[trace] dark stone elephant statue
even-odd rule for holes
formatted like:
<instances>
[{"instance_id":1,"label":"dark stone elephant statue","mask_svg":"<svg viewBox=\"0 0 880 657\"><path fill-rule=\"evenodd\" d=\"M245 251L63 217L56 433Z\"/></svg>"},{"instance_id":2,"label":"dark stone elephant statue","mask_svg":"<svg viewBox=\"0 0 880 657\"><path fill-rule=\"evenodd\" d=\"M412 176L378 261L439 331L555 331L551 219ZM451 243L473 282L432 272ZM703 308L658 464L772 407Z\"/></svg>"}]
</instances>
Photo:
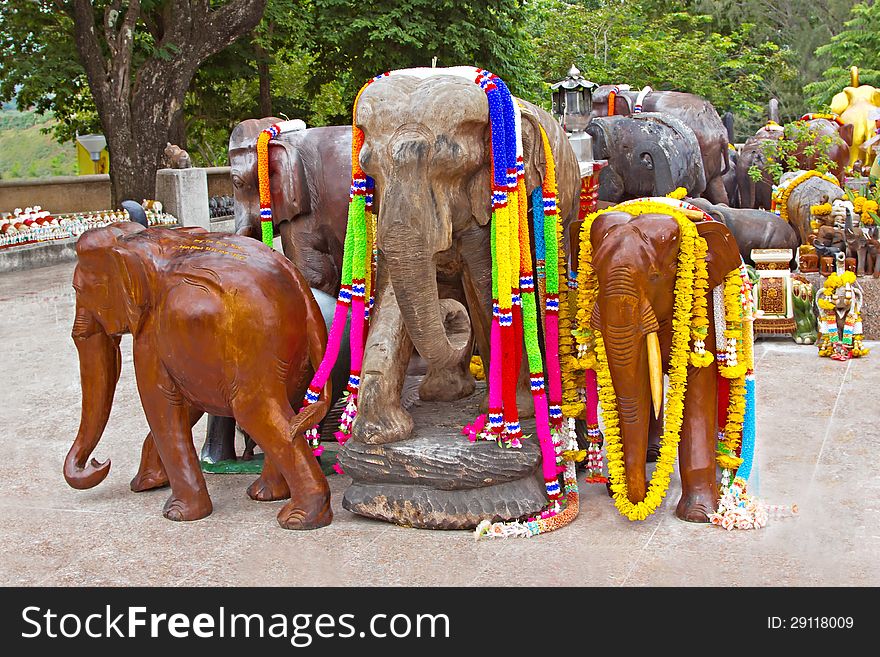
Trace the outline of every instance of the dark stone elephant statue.
<instances>
[{"instance_id":1,"label":"dark stone elephant statue","mask_svg":"<svg viewBox=\"0 0 880 657\"><path fill-rule=\"evenodd\" d=\"M283 251L302 273L310 286L335 296L340 284L343 250L347 220L351 154L351 126L328 126L284 133L269 143L269 171L273 218L280 232ZM229 142L229 152L234 198L236 232L260 239L260 210L256 147L257 138L262 130L282 120L274 117L244 120L232 131Z\"/></svg>"},{"instance_id":2,"label":"dark stone elephant statue","mask_svg":"<svg viewBox=\"0 0 880 657\"><path fill-rule=\"evenodd\" d=\"M703 98L693 94L671 91L650 91L642 96L640 109L637 104L641 92L625 89L616 94L614 105L614 115L632 115L637 110L647 112L657 112L677 119L689 127L695 134L703 162L705 181L705 197L715 203L730 203L722 178L731 168L728 150L729 141L727 128L711 103ZM602 85L593 93L592 117L608 116L609 93L615 88L611 85ZM689 193L696 194L693 190L689 189Z\"/></svg>"},{"instance_id":3,"label":"dark stone elephant statue","mask_svg":"<svg viewBox=\"0 0 880 657\"><path fill-rule=\"evenodd\" d=\"M687 200L726 226L734 236L742 257L748 264L754 264L750 255L752 249L791 249L796 260L800 240L796 230L788 223L774 213L761 210L732 208L725 205L711 203L704 199L689 199Z\"/></svg>"},{"instance_id":4,"label":"dark stone elephant statue","mask_svg":"<svg viewBox=\"0 0 880 657\"><path fill-rule=\"evenodd\" d=\"M64 477L73 488L84 489L98 485L109 473L110 463L90 459L108 420L121 366L120 335L131 333L138 392L150 430L144 442L139 470L130 487L138 492L170 485L171 494L164 506L164 517L173 520L198 520L212 513L212 505L193 444L191 428L205 412L234 417L266 453L261 476L247 490L251 498L260 501L292 499L278 511L278 522L287 529L312 529L331 523L330 488L303 434L329 409L330 385L325 385L317 401L298 412L312 376L323 357L327 335L325 324L301 274L284 258L256 241L238 236L126 224L88 230L76 243L78 262L72 279L76 295L76 314L72 334L79 356L83 397L81 425L64 464ZM253 330L270 325L273 331Z\"/></svg>"},{"instance_id":5,"label":"dark stone elephant statue","mask_svg":"<svg viewBox=\"0 0 880 657\"><path fill-rule=\"evenodd\" d=\"M693 196L700 196L706 188L706 180L698 143L694 132L682 122L670 116L657 113L639 113L630 117L617 115L592 119L586 129L592 138L594 157L609 161L599 174L599 200L614 202L649 196L663 196L682 186Z\"/></svg>"}]
</instances>

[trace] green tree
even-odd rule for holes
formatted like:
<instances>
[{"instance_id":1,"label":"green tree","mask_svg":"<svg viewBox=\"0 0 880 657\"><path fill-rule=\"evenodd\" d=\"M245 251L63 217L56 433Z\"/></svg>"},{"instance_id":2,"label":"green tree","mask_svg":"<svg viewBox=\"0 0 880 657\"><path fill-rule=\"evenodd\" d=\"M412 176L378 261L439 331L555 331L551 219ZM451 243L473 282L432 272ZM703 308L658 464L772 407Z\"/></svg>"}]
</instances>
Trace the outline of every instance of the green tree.
<instances>
[{"instance_id":1,"label":"green tree","mask_svg":"<svg viewBox=\"0 0 880 657\"><path fill-rule=\"evenodd\" d=\"M42 110L52 110L68 130L91 124L89 95L107 141L111 159L111 184L114 205L124 198L146 198L154 196L155 177L165 144L182 134L184 97L201 63L249 32L259 23L267 0L93 0L6 0L0 30L0 99L7 100L18 91L20 103Z\"/></svg>"},{"instance_id":2,"label":"green tree","mask_svg":"<svg viewBox=\"0 0 880 657\"><path fill-rule=\"evenodd\" d=\"M315 31L309 48L315 58L308 88L315 96L324 85L337 82L345 113L328 110L325 119L345 123L350 121L350 107L358 90L370 78L387 70L432 65L434 57L438 66L475 65L492 71L508 82L513 93L530 100L544 97L543 86L537 72L535 56L525 27L530 6L522 0L481 0L466 2L450 0L313 0L312 25Z\"/></svg>"},{"instance_id":3,"label":"green tree","mask_svg":"<svg viewBox=\"0 0 880 657\"><path fill-rule=\"evenodd\" d=\"M637 89L647 85L658 90L676 90L698 94L710 100L719 112L730 111L751 121L761 112L767 81L772 74L791 73L783 51L772 42L751 45L754 26L746 23L724 33L715 31L711 16L684 12L686 3L644 0L631 2L616 0L597 0L581 3L570 3L563 0L538 0L530 28L541 67L541 75L546 80L561 80L571 64L576 64L585 76L600 84L627 83Z\"/></svg>"},{"instance_id":4,"label":"green tree","mask_svg":"<svg viewBox=\"0 0 880 657\"><path fill-rule=\"evenodd\" d=\"M830 63L823 73L821 79L806 85L804 90L812 104L819 105L828 105L833 95L850 84L850 66L858 66L860 83L880 86L880 4L872 3L859 3L852 7L851 16L843 25L843 30L831 38L830 42L817 48L815 52L816 56L827 59Z\"/></svg>"}]
</instances>

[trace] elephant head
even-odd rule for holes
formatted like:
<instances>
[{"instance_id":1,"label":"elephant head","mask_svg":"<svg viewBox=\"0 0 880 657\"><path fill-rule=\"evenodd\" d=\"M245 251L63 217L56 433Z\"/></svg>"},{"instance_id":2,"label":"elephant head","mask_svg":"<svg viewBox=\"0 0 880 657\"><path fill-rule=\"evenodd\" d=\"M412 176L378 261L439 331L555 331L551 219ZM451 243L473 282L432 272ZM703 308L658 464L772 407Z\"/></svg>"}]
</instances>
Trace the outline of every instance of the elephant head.
<instances>
[{"instance_id":1,"label":"elephant head","mask_svg":"<svg viewBox=\"0 0 880 657\"><path fill-rule=\"evenodd\" d=\"M592 97L591 118L608 116L609 102L611 91L615 89L615 85L602 85L594 90ZM632 112L629 97L624 93L630 89L627 85L622 85L617 87L620 91L615 94L614 109L614 114L629 116Z\"/></svg>"},{"instance_id":2,"label":"elephant head","mask_svg":"<svg viewBox=\"0 0 880 657\"><path fill-rule=\"evenodd\" d=\"M64 463L64 476L70 486L79 489L91 488L101 482L109 472L110 462L88 461L102 434L109 416L121 366L119 343L121 334L136 332L144 319L149 302L149 282L147 261L125 246L126 238L145 230L140 224L126 222L86 231L77 241L76 248L78 263L74 271L73 284L76 294L76 311L72 334L79 358L82 395L81 421L77 435Z\"/></svg>"},{"instance_id":3,"label":"elephant head","mask_svg":"<svg viewBox=\"0 0 880 657\"><path fill-rule=\"evenodd\" d=\"M416 349L432 365L440 368L460 360L468 344L470 329L466 311L456 300L439 298L436 277L437 260L452 247L457 234L488 224L491 218L490 195L490 132L488 102L484 91L471 79L448 74L410 75L403 73L379 79L365 88L357 104L355 124L364 131L364 143L360 153L360 164L366 174L374 178L379 202L378 227L378 247L386 264L405 327ZM544 157L538 122L545 125L552 144L559 129L549 114L527 103L521 103L526 185L529 191L539 186L543 175ZM576 171L573 153L569 147L570 163L556 164L561 169ZM568 183L560 180L560 191ZM560 204L574 202L560 198Z\"/></svg>"},{"instance_id":4,"label":"elephant head","mask_svg":"<svg viewBox=\"0 0 880 657\"><path fill-rule=\"evenodd\" d=\"M661 363L656 362L651 345L659 344L663 369L668 367L680 231L677 221L668 215L648 214L634 217L624 212L608 212L597 217L589 231L593 249L593 265L597 273L599 292L591 322L593 328L600 330L604 339L609 368L617 399L624 453L628 496L633 503L641 502L645 495L645 471L650 409L662 390ZM727 273L739 266L740 255L735 241L729 230L720 222L697 222L697 231L708 243L707 268L710 289L721 283Z\"/></svg>"}]
</instances>

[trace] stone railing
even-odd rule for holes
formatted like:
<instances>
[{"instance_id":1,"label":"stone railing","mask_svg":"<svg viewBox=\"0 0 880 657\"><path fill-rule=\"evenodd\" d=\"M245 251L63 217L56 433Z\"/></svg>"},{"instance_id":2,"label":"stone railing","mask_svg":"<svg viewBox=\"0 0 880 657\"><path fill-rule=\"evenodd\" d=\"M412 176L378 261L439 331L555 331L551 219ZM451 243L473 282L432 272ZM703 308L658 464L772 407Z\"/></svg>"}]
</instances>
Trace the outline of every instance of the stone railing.
<instances>
[{"instance_id":1,"label":"stone railing","mask_svg":"<svg viewBox=\"0 0 880 657\"><path fill-rule=\"evenodd\" d=\"M65 176L47 178L0 180L0 212L11 212L15 209L38 205L54 214L111 210L111 187L108 173L99 175ZM208 196L232 196L232 187L230 175L230 167L211 167L202 169L207 177ZM131 199L139 202L143 199Z\"/></svg>"}]
</instances>

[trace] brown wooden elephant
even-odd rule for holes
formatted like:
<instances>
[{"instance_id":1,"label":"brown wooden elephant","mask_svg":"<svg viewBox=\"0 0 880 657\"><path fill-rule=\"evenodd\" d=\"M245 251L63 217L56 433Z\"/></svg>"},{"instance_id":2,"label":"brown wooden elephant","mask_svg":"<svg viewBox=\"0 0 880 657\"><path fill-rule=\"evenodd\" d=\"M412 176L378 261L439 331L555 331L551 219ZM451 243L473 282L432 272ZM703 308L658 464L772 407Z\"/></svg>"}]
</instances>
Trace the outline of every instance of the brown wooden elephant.
<instances>
[{"instance_id":1,"label":"brown wooden elephant","mask_svg":"<svg viewBox=\"0 0 880 657\"><path fill-rule=\"evenodd\" d=\"M594 265L600 289L591 325L603 335L619 413L628 496L634 504L645 498L645 471L652 403L647 344L652 333L658 336L663 372L668 370L672 339L672 323L680 232L677 221L669 215L649 214L634 217L624 212L608 212L596 218L590 229ZM681 519L696 522L707 522L717 503L715 456L717 403L717 364L697 369L689 365L679 452L682 492L675 514ZM727 273L740 265L740 253L731 232L720 222L701 222L696 224L698 232L708 243L707 269L710 289L722 282ZM706 348L714 353L715 329L710 320ZM711 293L708 297L708 318L714 316Z\"/></svg>"},{"instance_id":2,"label":"brown wooden elephant","mask_svg":"<svg viewBox=\"0 0 880 657\"><path fill-rule=\"evenodd\" d=\"M327 335L323 317L301 274L286 259L255 240L238 236L118 224L85 232L76 244L78 262L72 282L76 292L76 314L72 335L79 354L83 399L80 429L64 463L64 477L72 487L82 489L98 485L108 474L111 462L88 461L105 428L121 366L120 335L131 332L137 386L150 431L144 443L140 470L130 486L137 492L170 484L172 493L164 508L165 517L174 520L196 520L211 514L212 506L192 441L191 428L204 412L235 418L266 454L262 475L247 491L254 500L292 499L278 513L279 524L290 529L313 529L332 522L328 484L302 433L328 411L329 382L316 401L297 414L313 372L322 359Z\"/></svg>"}]
</instances>

